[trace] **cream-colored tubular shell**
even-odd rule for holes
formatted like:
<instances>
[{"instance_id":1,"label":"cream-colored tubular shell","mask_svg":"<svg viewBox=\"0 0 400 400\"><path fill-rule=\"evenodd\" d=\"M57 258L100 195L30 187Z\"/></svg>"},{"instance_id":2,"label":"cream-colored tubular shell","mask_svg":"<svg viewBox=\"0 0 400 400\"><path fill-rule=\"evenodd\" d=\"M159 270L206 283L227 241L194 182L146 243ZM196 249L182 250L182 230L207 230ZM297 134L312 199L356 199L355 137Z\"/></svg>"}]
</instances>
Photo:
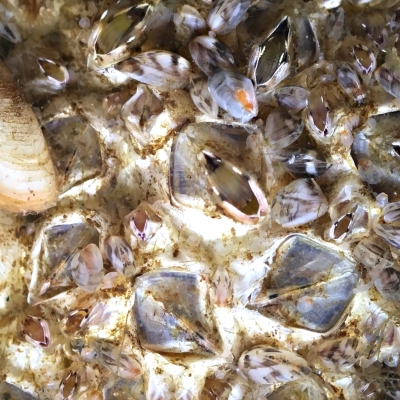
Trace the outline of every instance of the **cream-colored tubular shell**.
<instances>
[{"instance_id":1,"label":"cream-colored tubular shell","mask_svg":"<svg viewBox=\"0 0 400 400\"><path fill-rule=\"evenodd\" d=\"M50 157L50 154L37 119L33 111L24 98L21 92L16 85L11 74L4 64L0 60L0 207L13 212L40 212L50 207L56 203L59 191L59 187L55 168Z\"/></svg>"}]
</instances>

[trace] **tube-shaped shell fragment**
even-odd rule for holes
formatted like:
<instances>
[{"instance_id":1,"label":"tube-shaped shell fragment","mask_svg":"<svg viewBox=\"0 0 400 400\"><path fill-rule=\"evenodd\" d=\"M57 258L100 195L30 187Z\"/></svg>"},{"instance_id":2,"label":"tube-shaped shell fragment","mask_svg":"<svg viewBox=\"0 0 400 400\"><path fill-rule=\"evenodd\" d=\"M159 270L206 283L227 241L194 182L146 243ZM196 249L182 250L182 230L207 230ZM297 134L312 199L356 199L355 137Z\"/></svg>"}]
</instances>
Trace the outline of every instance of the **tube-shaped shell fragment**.
<instances>
[{"instance_id":1,"label":"tube-shaped shell fragment","mask_svg":"<svg viewBox=\"0 0 400 400\"><path fill-rule=\"evenodd\" d=\"M1 150L0 167L0 207L13 212L27 212L31 211L40 212L54 205L58 197L58 184L55 169L38 122L33 112L14 83L13 77L4 64L0 62L0 146Z\"/></svg>"}]
</instances>

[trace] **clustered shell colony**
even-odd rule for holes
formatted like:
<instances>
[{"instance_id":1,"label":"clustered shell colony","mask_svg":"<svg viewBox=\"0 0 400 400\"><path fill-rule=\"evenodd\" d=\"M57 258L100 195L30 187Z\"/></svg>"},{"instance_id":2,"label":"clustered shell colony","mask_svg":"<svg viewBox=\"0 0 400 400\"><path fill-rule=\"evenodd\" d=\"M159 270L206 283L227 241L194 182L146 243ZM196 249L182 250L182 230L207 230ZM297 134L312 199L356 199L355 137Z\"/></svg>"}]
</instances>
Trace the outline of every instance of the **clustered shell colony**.
<instances>
[{"instance_id":1,"label":"clustered shell colony","mask_svg":"<svg viewBox=\"0 0 400 400\"><path fill-rule=\"evenodd\" d=\"M400 329L396 312L400 298L400 268L398 262L400 243L400 110L394 98L400 98L400 9L397 1L317 0L305 3L228 0L204 1L196 8L183 1L118 1L99 13L87 41L87 66L99 82L108 76L111 86L124 80L128 86L106 95L101 108L108 126L101 126L81 107L76 116L65 111L43 120L41 133L37 119L24 97L39 108L55 95L67 98L75 73L64 59L73 56L53 49L48 34L55 26L45 21L49 9L59 16L62 1L54 3L26 1L18 12L12 0L0 9L0 38L16 48L0 52L6 62L0 64L0 115L2 156L0 178L0 207L16 213L45 212L39 220L31 257L32 270L28 277L28 310L20 320L20 338L50 355L61 348L69 366L56 376L58 399L144 398L193 399L286 398L333 399L340 395L348 399L400 398ZM65 204L91 184L99 189L99 204L106 197L97 184L103 175L110 195L116 184L107 172L117 166L103 163L108 149L98 132L122 125L130 134L135 151L152 162L160 140L170 149L168 178L169 202L166 208L146 197L132 212L121 199L110 198L110 204L94 212L81 204L65 208ZM164 240L169 250L185 224L175 224L176 210L202 210L202 219L232 226L249 225L242 243L257 246L251 240L256 231L273 251L262 260L263 271L248 278L254 264L244 262L245 272L229 264L228 258L208 269L186 256L181 261L144 269L134 258L153 257L152 248ZM235 308L266 317L259 322L281 327L283 332L309 332L319 340L311 345L291 345L270 335L237 347L226 336ZM158 381L152 368L165 362L173 354L189 365L191 360L221 360L219 370L207 367L197 382L174 384ZM188 94L198 111L196 119L179 115L166 122L165 92ZM351 330L346 323L356 296L364 296L363 314ZM124 209L120 230L111 229L111 210L114 201ZM25 46L23 38L31 31L40 35L45 47ZM25 395L24 387L9 379L0 390ZM123 324L123 340L106 329ZM31 17L27 30L20 24L25 12ZM198 247L202 239L190 238L188 246ZM118 295L131 310L124 315ZM110 382L104 384L97 371Z\"/></svg>"}]
</instances>

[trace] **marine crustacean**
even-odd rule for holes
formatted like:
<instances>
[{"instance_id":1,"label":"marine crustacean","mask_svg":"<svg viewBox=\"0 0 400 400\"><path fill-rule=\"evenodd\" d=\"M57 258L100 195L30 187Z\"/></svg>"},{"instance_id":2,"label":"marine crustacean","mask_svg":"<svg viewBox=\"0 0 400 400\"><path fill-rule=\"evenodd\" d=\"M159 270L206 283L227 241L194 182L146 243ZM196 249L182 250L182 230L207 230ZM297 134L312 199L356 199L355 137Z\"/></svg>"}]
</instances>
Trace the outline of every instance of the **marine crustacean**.
<instances>
[{"instance_id":1,"label":"marine crustacean","mask_svg":"<svg viewBox=\"0 0 400 400\"><path fill-rule=\"evenodd\" d=\"M400 299L400 136L400 40L400 1L332 0L291 1L209 0L121 0L114 2L63 0L7 0L0 3L0 206L0 327L0 398L78 400L155 399L188 400L256 399L368 400L399 397L400 333L398 303Z\"/></svg>"}]
</instances>

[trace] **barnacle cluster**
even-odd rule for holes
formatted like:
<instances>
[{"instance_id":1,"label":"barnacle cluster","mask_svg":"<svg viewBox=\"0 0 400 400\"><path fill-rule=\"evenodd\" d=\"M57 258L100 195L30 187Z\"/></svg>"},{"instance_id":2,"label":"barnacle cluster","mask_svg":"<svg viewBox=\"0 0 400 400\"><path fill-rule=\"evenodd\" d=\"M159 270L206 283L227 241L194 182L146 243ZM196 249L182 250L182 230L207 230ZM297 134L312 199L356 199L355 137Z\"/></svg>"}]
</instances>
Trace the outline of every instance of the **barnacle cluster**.
<instances>
[{"instance_id":1,"label":"barnacle cluster","mask_svg":"<svg viewBox=\"0 0 400 400\"><path fill-rule=\"evenodd\" d=\"M400 2L396 0L121 0L117 1L37 0L0 0L0 336L1 366L0 395L5 399L159 400L344 399L400 399L400 101Z\"/></svg>"}]
</instances>

